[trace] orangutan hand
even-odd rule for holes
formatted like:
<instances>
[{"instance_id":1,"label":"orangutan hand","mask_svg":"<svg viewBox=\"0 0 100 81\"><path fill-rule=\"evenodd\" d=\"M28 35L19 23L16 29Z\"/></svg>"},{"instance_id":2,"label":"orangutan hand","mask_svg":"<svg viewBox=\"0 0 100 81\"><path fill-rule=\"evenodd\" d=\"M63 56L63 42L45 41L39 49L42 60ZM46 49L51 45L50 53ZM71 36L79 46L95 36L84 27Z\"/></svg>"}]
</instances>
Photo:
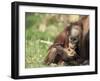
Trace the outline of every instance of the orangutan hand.
<instances>
[{"instance_id":1,"label":"orangutan hand","mask_svg":"<svg viewBox=\"0 0 100 81\"><path fill-rule=\"evenodd\" d=\"M70 48L64 48L64 52L65 52L67 56L75 56L76 54L75 50Z\"/></svg>"}]
</instances>

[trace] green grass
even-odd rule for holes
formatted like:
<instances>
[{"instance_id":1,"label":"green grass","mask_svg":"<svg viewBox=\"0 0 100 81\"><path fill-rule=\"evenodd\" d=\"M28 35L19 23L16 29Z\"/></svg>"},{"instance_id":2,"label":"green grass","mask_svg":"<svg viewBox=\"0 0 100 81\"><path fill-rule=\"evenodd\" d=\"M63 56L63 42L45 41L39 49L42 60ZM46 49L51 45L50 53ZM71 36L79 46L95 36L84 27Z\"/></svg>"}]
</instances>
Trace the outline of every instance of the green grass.
<instances>
[{"instance_id":1,"label":"green grass","mask_svg":"<svg viewBox=\"0 0 100 81\"><path fill-rule=\"evenodd\" d=\"M42 40L52 42L53 42L53 41L57 35L57 34L63 30L63 27L58 26L56 21L55 23L53 22L49 22L47 26L45 31L43 32L39 30L39 26L43 20L45 18L42 18L46 15L44 14L33 14L35 13L31 14L33 13L29 14L31 13L26 13L26 17L25 15L26 18L25 23L26 27L25 34L25 68L31 68L42 67L46 67L48 66L43 63L45 58L47 54L47 51L49 47L49 45L41 42L39 41Z\"/></svg>"}]
</instances>

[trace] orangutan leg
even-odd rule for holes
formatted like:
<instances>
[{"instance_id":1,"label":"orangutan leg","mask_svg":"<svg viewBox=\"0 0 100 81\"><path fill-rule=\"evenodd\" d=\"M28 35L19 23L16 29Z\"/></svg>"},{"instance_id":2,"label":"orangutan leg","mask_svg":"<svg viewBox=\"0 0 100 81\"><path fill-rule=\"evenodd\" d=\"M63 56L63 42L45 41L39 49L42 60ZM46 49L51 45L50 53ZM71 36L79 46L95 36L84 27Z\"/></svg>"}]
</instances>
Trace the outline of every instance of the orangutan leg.
<instances>
[{"instance_id":1,"label":"orangutan leg","mask_svg":"<svg viewBox=\"0 0 100 81\"><path fill-rule=\"evenodd\" d=\"M48 53L47 58L46 56L45 62L48 66L49 65L54 62L55 58L57 54L56 51L57 53L57 49L55 48L51 48Z\"/></svg>"}]
</instances>

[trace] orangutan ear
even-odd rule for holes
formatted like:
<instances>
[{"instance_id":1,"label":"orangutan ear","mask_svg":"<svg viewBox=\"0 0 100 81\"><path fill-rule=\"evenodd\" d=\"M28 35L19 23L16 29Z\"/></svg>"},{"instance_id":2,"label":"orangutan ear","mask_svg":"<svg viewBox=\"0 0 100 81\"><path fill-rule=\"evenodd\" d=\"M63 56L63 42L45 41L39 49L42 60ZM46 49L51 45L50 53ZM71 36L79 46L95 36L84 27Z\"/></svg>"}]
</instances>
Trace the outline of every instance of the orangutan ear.
<instances>
[{"instance_id":1,"label":"orangutan ear","mask_svg":"<svg viewBox=\"0 0 100 81\"><path fill-rule=\"evenodd\" d=\"M66 31L70 31L71 27L71 25L67 26L66 26L64 30Z\"/></svg>"}]
</instances>

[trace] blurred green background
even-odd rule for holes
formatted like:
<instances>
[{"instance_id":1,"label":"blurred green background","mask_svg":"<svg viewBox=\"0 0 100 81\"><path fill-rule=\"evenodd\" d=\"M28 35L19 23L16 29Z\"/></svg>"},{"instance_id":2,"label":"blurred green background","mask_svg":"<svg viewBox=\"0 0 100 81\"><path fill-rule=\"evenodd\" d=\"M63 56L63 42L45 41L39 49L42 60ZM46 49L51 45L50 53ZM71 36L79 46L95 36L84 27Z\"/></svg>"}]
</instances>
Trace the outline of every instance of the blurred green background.
<instances>
[{"instance_id":1,"label":"blurred green background","mask_svg":"<svg viewBox=\"0 0 100 81\"><path fill-rule=\"evenodd\" d=\"M25 29L26 27L25 34L25 68L29 68L42 67L48 67L47 65L43 65L45 64L43 63L45 58L47 54L47 51L49 47L53 42L55 38L64 28L65 27L69 25L70 25L70 23L74 22L79 20L80 16L78 15L71 15L57 14L41 13L34 13L26 12L25 15Z\"/></svg>"}]
</instances>

